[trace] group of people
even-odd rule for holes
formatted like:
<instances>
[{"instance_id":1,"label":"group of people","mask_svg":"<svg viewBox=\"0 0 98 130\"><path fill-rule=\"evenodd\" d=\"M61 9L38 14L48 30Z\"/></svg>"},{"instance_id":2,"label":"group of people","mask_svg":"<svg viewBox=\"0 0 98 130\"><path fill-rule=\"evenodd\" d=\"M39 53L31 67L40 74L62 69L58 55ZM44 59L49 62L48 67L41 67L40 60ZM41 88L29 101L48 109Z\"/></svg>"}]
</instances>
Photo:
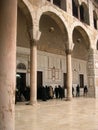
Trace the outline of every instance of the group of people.
<instances>
[{"instance_id":1,"label":"group of people","mask_svg":"<svg viewBox=\"0 0 98 130\"><path fill-rule=\"evenodd\" d=\"M76 87L76 97L79 97L80 95L80 88L79 83ZM83 89L83 96L87 96L88 90L88 88L86 84ZM74 87L72 85L72 92L73 98L75 96L74 93Z\"/></svg>"},{"instance_id":2,"label":"group of people","mask_svg":"<svg viewBox=\"0 0 98 130\"><path fill-rule=\"evenodd\" d=\"M43 101L46 101L50 99L57 98L55 99L60 99L65 98L65 88L60 86L60 85L54 87L56 88L51 87L53 86L49 86L45 85L47 86L41 86L37 88L37 99L39 99ZM29 101L30 99L30 87L26 87L21 89L16 89L16 103L18 101L22 101L22 96L23 96L25 101ZM79 97L80 95L80 87L78 84L76 87L76 97ZM88 88L86 84L83 89L85 89L83 91L83 95L86 96L87 96L88 90ZM72 87L72 94L73 98L75 95L75 91L73 85Z\"/></svg>"},{"instance_id":3,"label":"group of people","mask_svg":"<svg viewBox=\"0 0 98 130\"><path fill-rule=\"evenodd\" d=\"M42 100L45 101L51 99L53 99L55 96L56 99L60 98L61 99L65 97L64 88L59 85L57 86L55 86L54 90L52 86L42 86L37 89L37 98Z\"/></svg>"},{"instance_id":4,"label":"group of people","mask_svg":"<svg viewBox=\"0 0 98 130\"><path fill-rule=\"evenodd\" d=\"M20 88L16 88L15 99L15 104L18 100L18 102L25 100L25 101L29 101L30 99L30 87L28 86L24 87L22 89Z\"/></svg>"}]
</instances>

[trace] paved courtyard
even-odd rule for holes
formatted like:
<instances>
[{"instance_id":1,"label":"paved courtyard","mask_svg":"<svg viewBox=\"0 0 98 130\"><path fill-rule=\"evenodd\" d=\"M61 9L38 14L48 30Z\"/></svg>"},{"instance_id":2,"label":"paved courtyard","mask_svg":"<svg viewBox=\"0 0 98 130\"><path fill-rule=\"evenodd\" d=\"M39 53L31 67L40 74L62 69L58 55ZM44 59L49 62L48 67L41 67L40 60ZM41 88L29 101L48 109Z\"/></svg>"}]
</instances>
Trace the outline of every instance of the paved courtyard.
<instances>
[{"instance_id":1,"label":"paved courtyard","mask_svg":"<svg viewBox=\"0 0 98 130\"><path fill-rule=\"evenodd\" d=\"M63 100L57 99L49 100L45 102L41 101L38 101L38 105L36 106L25 105L25 103L17 103L15 107L16 111L15 115L15 130L98 130L98 99L82 97L78 97L80 98L73 98L73 100L71 102Z\"/></svg>"}]
</instances>

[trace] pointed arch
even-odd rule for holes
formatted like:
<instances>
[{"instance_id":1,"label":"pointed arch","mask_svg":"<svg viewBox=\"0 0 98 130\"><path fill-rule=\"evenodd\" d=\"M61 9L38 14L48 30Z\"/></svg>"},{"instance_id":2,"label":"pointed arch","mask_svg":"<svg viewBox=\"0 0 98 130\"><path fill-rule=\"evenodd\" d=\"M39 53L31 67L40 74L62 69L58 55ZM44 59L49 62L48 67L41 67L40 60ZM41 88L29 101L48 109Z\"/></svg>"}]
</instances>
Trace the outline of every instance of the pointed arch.
<instances>
[{"instance_id":1,"label":"pointed arch","mask_svg":"<svg viewBox=\"0 0 98 130\"><path fill-rule=\"evenodd\" d=\"M17 45L22 47L25 46L23 47L28 47L29 49L30 45L30 40L32 39L33 35L33 19L31 11L33 11L31 8L31 7L30 3L24 0L19 0L18 2L18 6L17 21Z\"/></svg>"},{"instance_id":2,"label":"pointed arch","mask_svg":"<svg viewBox=\"0 0 98 130\"><path fill-rule=\"evenodd\" d=\"M41 18L41 17L44 13L45 14L49 16L53 19L54 19L61 29L61 30L63 33L67 33L67 37L66 41L68 44L69 40L69 35L70 33L68 28L68 24L65 19L63 15L61 15L61 13L51 6L51 9L50 6L44 6L38 10L38 16L37 16L39 23Z\"/></svg>"}]
</instances>

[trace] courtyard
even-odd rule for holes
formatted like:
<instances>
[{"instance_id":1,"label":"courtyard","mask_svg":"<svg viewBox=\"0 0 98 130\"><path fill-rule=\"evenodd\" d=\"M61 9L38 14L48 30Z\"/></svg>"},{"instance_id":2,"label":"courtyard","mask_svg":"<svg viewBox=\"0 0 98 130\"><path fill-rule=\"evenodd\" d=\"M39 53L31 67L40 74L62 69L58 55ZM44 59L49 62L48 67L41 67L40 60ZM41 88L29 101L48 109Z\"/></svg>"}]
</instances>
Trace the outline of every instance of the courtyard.
<instances>
[{"instance_id":1,"label":"courtyard","mask_svg":"<svg viewBox=\"0 0 98 130\"><path fill-rule=\"evenodd\" d=\"M53 99L46 101L38 101L38 105L34 106L28 105L26 105L26 102L21 103L17 103L15 107L15 130L98 130L98 99L85 97L80 97L76 98L76 97L71 101L66 101L64 98L63 100L59 99Z\"/></svg>"}]
</instances>

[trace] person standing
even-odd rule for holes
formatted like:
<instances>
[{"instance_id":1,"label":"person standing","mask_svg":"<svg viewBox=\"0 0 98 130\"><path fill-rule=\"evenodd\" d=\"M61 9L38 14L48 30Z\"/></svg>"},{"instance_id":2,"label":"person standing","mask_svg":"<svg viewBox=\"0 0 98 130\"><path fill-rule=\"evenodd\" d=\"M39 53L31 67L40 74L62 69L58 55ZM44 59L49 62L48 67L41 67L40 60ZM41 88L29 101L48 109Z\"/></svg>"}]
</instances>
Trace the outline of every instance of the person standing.
<instances>
[{"instance_id":1,"label":"person standing","mask_svg":"<svg viewBox=\"0 0 98 130\"><path fill-rule=\"evenodd\" d=\"M79 97L80 95L80 90L79 83L76 88L76 97Z\"/></svg>"},{"instance_id":2,"label":"person standing","mask_svg":"<svg viewBox=\"0 0 98 130\"><path fill-rule=\"evenodd\" d=\"M74 87L72 85L72 95L74 98Z\"/></svg>"},{"instance_id":3,"label":"person standing","mask_svg":"<svg viewBox=\"0 0 98 130\"><path fill-rule=\"evenodd\" d=\"M87 96L88 90L87 85L85 85L84 88L84 96Z\"/></svg>"}]
</instances>

